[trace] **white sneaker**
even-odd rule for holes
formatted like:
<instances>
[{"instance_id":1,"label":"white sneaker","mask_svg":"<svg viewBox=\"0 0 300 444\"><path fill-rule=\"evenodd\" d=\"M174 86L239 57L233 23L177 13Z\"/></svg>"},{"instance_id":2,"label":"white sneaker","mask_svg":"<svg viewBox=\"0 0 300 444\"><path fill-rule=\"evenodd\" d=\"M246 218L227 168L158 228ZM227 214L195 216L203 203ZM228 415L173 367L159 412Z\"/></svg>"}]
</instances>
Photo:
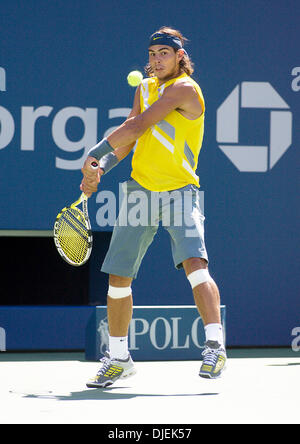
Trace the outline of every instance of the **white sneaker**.
<instances>
[{"instance_id":1,"label":"white sneaker","mask_svg":"<svg viewBox=\"0 0 300 444\"><path fill-rule=\"evenodd\" d=\"M121 379L127 378L134 375L136 372L132 358L129 353L127 360L115 359L110 358L109 354L110 353L106 352L104 357L99 361L103 364L95 377L88 381L87 386L89 388L104 388L113 384L116 380Z\"/></svg>"}]
</instances>

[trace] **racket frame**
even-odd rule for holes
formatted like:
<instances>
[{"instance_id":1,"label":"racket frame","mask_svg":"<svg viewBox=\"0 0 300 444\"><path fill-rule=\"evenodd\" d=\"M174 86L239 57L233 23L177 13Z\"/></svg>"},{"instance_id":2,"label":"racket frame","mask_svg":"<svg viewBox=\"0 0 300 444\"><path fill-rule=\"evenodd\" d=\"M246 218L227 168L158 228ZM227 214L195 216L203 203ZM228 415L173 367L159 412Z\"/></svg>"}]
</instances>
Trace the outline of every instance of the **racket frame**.
<instances>
[{"instance_id":1,"label":"racket frame","mask_svg":"<svg viewBox=\"0 0 300 444\"><path fill-rule=\"evenodd\" d=\"M92 249L93 241L93 237L88 212L88 197L83 192L78 200L77 200L68 207L64 207L61 211L57 216L54 225L53 235L54 237L54 242L57 250L61 257L69 264L75 266L80 266L86 263L90 256ZM73 209L82 203L82 212L84 216L86 227L88 231L88 250L84 260L79 263L77 263L68 258L68 257L63 250L58 239L58 232L59 220L65 211L69 209Z\"/></svg>"}]
</instances>

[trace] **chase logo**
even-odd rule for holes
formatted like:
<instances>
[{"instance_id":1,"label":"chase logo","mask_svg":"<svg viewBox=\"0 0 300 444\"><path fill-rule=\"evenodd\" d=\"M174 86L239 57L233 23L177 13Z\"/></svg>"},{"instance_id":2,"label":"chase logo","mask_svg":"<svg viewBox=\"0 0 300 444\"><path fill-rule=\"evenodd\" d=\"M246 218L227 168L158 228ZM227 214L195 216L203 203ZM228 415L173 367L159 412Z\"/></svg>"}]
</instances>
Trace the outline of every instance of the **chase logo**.
<instances>
[{"instance_id":1,"label":"chase logo","mask_svg":"<svg viewBox=\"0 0 300 444\"><path fill-rule=\"evenodd\" d=\"M239 171L244 172L265 172L272 169L292 143L292 114L287 104L269 82L243 82L237 85L217 110L217 141L222 152L226 155ZM252 146L239 144L240 113L242 108L270 109L270 132L268 145L263 145ZM255 125L251 131L255 132Z\"/></svg>"}]
</instances>

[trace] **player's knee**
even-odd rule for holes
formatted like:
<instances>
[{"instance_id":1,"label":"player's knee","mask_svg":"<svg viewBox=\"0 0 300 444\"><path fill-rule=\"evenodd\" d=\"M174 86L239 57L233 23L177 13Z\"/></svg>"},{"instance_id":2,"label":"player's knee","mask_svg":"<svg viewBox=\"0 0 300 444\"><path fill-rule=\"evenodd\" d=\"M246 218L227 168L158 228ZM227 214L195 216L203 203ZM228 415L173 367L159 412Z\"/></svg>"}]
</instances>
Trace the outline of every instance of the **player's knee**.
<instances>
[{"instance_id":1,"label":"player's knee","mask_svg":"<svg viewBox=\"0 0 300 444\"><path fill-rule=\"evenodd\" d=\"M207 269L208 267L208 263L204 258L198 257L191 257L187 259L182 263L186 276L187 276L193 272L200 269Z\"/></svg>"},{"instance_id":2,"label":"player's knee","mask_svg":"<svg viewBox=\"0 0 300 444\"><path fill-rule=\"evenodd\" d=\"M109 285L117 287L129 287L131 284L132 280L133 279L129 277L125 277L111 274L109 276Z\"/></svg>"},{"instance_id":3,"label":"player's knee","mask_svg":"<svg viewBox=\"0 0 300 444\"><path fill-rule=\"evenodd\" d=\"M207 260L203 258L199 257L192 257L187 259L183 262L183 264L184 268L187 275L193 271L197 270L198 269L206 269L208 266Z\"/></svg>"}]
</instances>

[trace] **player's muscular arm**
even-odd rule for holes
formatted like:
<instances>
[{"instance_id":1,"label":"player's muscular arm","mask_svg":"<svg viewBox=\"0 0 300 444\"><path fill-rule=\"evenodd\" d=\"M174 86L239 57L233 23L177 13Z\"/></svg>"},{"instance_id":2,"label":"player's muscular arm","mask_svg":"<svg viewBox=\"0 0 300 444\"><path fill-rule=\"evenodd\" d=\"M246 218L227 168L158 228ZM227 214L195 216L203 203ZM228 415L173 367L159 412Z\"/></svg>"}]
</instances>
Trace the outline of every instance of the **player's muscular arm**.
<instances>
[{"instance_id":1,"label":"player's muscular arm","mask_svg":"<svg viewBox=\"0 0 300 444\"><path fill-rule=\"evenodd\" d=\"M134 142L150 127L161 120L163 120L171 111L176 110L192 114L196 118L200 116L202 112L200 102L196 98L197 94L192 84L182 82L172 85L166 89L162 97L149 107L146 111L127 120L108 137L108 141L113 148L116 149L120 146L130 144ZM196 99L198 103L198 110L196 110Z\"/></svg>"},{"instance_id":2,"label":"player's muscular arm","mask_svg":"<svg viewBox=\"0 0 300 444\"><path fill-rule=\"evenodd\" d=\"M181 107L176 110L182 114L182 115L188 119L193 120L197 119L198 118L202 115L203 111L198 94L192 84L186 82L185 89L186 95L185 93L186 100Z\"/></svg>"},{"instance_id":3,"label":"player's muscular arm","mask_svg":"<svg viewBox=\"0 0 300 444\"><path fill-rule=\"evenodd\" d=\"M97 191L97 188L101 177L104 173L103 169L99 168L96 170L91 169L91 163L95 160L98 164L98 160L91 156L88 156L86 160L82 169L83 177L80 188L89 198L92 193ZM114 154L117 158L119 162L126 157L135 145L134 141L126 145L125 144L114 150ZM139 88L137 88L132 109L127 119L132 119L140 113Z\"/></svg>"}]
</instances>

